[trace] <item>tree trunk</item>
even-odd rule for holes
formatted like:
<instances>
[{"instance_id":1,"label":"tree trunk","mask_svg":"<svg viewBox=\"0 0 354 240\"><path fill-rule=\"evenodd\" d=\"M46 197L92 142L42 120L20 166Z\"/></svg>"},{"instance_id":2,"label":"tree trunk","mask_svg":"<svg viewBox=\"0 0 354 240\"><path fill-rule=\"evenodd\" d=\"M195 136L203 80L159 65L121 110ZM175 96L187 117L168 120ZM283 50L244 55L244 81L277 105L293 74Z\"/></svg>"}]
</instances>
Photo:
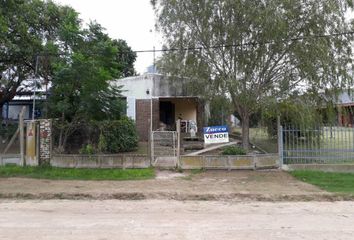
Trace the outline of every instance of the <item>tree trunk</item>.
<instances>
[{"instance_id":1,"label":"tree trunk","mask_svg":"<svg viewBox=\"0 0 354 240\"><path fill-rule=\"evenodd\" d=\"M241 115L242 129L242 146L247 152L249 148L249 125L250 121L249 114L247 113Z\"/></svg>"}]
</instances>

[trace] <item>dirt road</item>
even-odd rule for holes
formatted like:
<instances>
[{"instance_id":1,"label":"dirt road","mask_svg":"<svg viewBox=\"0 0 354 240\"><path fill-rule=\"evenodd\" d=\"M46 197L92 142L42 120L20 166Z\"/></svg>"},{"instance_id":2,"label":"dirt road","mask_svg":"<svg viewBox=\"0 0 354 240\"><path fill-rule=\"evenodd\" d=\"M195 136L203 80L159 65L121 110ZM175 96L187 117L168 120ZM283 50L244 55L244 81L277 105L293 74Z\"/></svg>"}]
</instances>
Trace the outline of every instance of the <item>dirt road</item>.
<instances>
[{"instance_id":1,"label":"dirt road","mask_svg":"<svg viewBox=\"0 0 354 240\"><path fill-rule=\"evenodd\" d=\"M208 171L197 174L165 172L158 172L156 179L136 181L66 181L17 178L0 179L0 198L45 199L99 199L97 200L110 199L130 200L139 199L163 199L186 200L240 200L283 201L320 200L322 201L333 200L332 195L316 187L297 180L287 173L279 171Z\"/></svg>"},{"instance_id":2,"label":"dirt road","mask_svg":"<svg viewBox=\"0 0 354 240\"><path fill-rule=\"evenodd\" d=\"M245 203L204 201L145 200L139 201L104 200L105 201L73 200L0 200L0 239L22 240L62 239L71 240L140 239L148 240L165 239L189 239L193 240L224 239L338 239L353 239L354 233L354 202L279 202L275 203L265 202L249 202Z\"/></svg>"}]
</instances>

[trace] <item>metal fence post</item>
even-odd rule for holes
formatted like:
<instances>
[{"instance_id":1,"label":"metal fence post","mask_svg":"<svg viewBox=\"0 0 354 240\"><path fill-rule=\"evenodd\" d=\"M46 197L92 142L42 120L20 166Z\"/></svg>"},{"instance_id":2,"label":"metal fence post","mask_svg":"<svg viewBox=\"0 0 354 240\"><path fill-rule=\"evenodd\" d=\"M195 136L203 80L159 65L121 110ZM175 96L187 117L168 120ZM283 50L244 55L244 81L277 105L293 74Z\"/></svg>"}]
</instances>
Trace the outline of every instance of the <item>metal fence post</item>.
<instances>
[{"instance_id":1,"label":"metal fence post","mask_svg":"<svg viewBox=\"0 0 354 240\"><path fill-rule=\"evenodd\" d=\"M151 147L151 151L150 149L151 153L150 164L152 167L152 165L154 161L154 144L153 133L155 132L151 131L150 132L151 145L150 143Z\"/></svg>"},{"instance_id":2,"label":"metal fence post","mask_svg":"<svg viewBox=\"0 0 354 240\"><path fill-rule=\"evenodd\" d=\"M177 167L181 167L180 164L180 144L181 128L181 121L179 118L177 121L176 131L177 129Z\"/></svg>"},{"instance_id":3,"label":"metal fence post","mask_svg":"<svg viewBox=\"0 0 354 240\"><path fill-rule=\"evenodd\" d=\"M24 121L24 117L25 107L23 107L19 115L19 129L20 145L21 163L22 166L26 166L25 151L25 136Z\"/></svg>"},{"instance_id":4,"label":"metal fence post","mask_svg":"<svg viewBox=\"0 0 354 240\"><path fill-rule=\"evenodd\" d=\"M279 162L279 168L282 168L284 159L283 158L283 147L284 149L283 142L283 128L280 124L278 127L278 146Z\"/></svg>"}]
</instances>

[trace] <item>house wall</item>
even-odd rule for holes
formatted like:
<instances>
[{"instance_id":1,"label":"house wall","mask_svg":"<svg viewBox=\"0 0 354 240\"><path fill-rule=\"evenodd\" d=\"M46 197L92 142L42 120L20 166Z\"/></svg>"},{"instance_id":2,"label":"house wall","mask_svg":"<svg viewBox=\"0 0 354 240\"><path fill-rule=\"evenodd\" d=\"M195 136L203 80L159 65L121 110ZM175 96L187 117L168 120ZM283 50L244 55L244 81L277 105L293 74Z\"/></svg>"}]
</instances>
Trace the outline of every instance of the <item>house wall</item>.
<instances>
[{"instance_id":1,"label":"house wall","mask_svg":"<svg viewBox=\"0 0 354 240\"><path fill-rule=\"evenodd\" d=\"M196 122L197 124L197 104L195 100L193 99L177 99L175 100L171 100L171 102L175 104L175 119L179 119L178 118L181 113L183 121L184 120L192 120Z\"/></svg>"},{"instance_id":2,"label":"house wall","mask_svg":"<svg viewBox=\"0 0 354 240\"><path fill-rule=\"evenodd\" d=\"M353 127L354 123L354 107L350 106L346 106L344 107L339 107L338 110L339 110L337 114L338 121L338 125L340 126L349 127Z\"/></svg>"},{"instance_id":3,"label":"house wall","mask_svg":"<svg viewBox=\"0 0 354 240\"><path fill-rule=\"evenodd\" d=\"M8 110L8 119L12 119L17 120L21 111L23 107L25 107L25 111L24 116L25 119L29 119L30 117L30 108L32 108L28 105L11 105L10 103Z\"/></svg>"},{"instance_id":4,"label":"house wall","mask_svg":"<svg viewBox=\"0 0 354 240\"><path fill-rule=\"evenodd\" d=\"M154 89L153 82L153 77L150 75L140 75L142 76L137 76L120 79L113 82L113 84L117 85L118 86L123 85L122 91L122 95L128 97L133 97L137 99L150 99L152 95L153 87Z\"/></svg>"},{"instance_id":5,"label":"house wall","mask_svg":"<svg viewBox=\"0 0 354 240\"><path fill-rule=\"evenodd\" d=\"M152 97L158 97L181 96L190 96L184 83L185 79L175 79L158 74L144 74L140 76L129 77L113 81L112 84L119 86L123 86L122 91L122 95L126 97L134 97L137 99L149 99Z\"/></svg>"},{"instance_id":6,"label":"house wall","mask_svg":"<svg viewBox=\"0 0 354 240\"><path fill-rule=\"evenodd\" d=\"M137 99L136 102L136 126L140 141L147 141L149 138L150 127L151 109L151 100L149 99ZM157 99L153 99L152 102L153 126L153 130L157 129L159 125L159 100Z\"/></svg>"}]
</instances>

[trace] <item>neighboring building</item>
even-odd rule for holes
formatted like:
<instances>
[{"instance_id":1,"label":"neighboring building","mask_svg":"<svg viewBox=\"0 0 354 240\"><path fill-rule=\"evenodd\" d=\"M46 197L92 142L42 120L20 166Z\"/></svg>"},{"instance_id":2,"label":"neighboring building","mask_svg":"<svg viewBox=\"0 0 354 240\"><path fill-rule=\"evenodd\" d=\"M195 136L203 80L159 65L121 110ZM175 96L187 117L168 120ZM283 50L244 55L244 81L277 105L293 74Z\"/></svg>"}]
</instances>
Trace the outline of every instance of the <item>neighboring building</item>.
<instances>
[{"instance_id":1,"label":"neighboring building","mask_svg":"<svg viewBox=\"0 0 354 240\"><path fill-rule=\"evenodd\" d=\"M43 104L46 99L46 92L44 84L37 87L34 95L34 89L33 84L30 84L32 80L28 80L23 83L23 85L21 89L12 100L8 102L3 106L2 117L5 120L18 120L19 114L22 108L25 107L24 119L31 119L33 111L33 100L35 96L35 118L38 118L42 116L42 112Z\"/></svg>"},{"instance_id":2,"label":"neighboring building","mask_svg":"<svg viewBox=\"0 0 354 240\"><path fill-rule=\"evenodd\" d=\"M354 90L349 90L351 91L344 91L339 94L337 104L337 117L338 125L340 126L353 127L354 125Z\"/></svg>"},{"instance_id":3,"label":"neighboring building","mask_svg":"<svg viewBox=\"0 0 354 240\"><path fill-rule=\"evenodd\" d=\"M152 131L159 129L174 130L176 121L181 118L184 123L192 122L196 123L198 130L201 130L204 125L205 119L205 106L204 102L200 97L191 95L189 94L183 79L174 80L171 78L155 73L147 73L140 76L128 77L114 81L114 84L123 86L122 93L126 98L127 104L127 116L135 120L140 140L148 140L148 136L150 129L151 112L152 114Z\"/></svg>"}]
</instances>

